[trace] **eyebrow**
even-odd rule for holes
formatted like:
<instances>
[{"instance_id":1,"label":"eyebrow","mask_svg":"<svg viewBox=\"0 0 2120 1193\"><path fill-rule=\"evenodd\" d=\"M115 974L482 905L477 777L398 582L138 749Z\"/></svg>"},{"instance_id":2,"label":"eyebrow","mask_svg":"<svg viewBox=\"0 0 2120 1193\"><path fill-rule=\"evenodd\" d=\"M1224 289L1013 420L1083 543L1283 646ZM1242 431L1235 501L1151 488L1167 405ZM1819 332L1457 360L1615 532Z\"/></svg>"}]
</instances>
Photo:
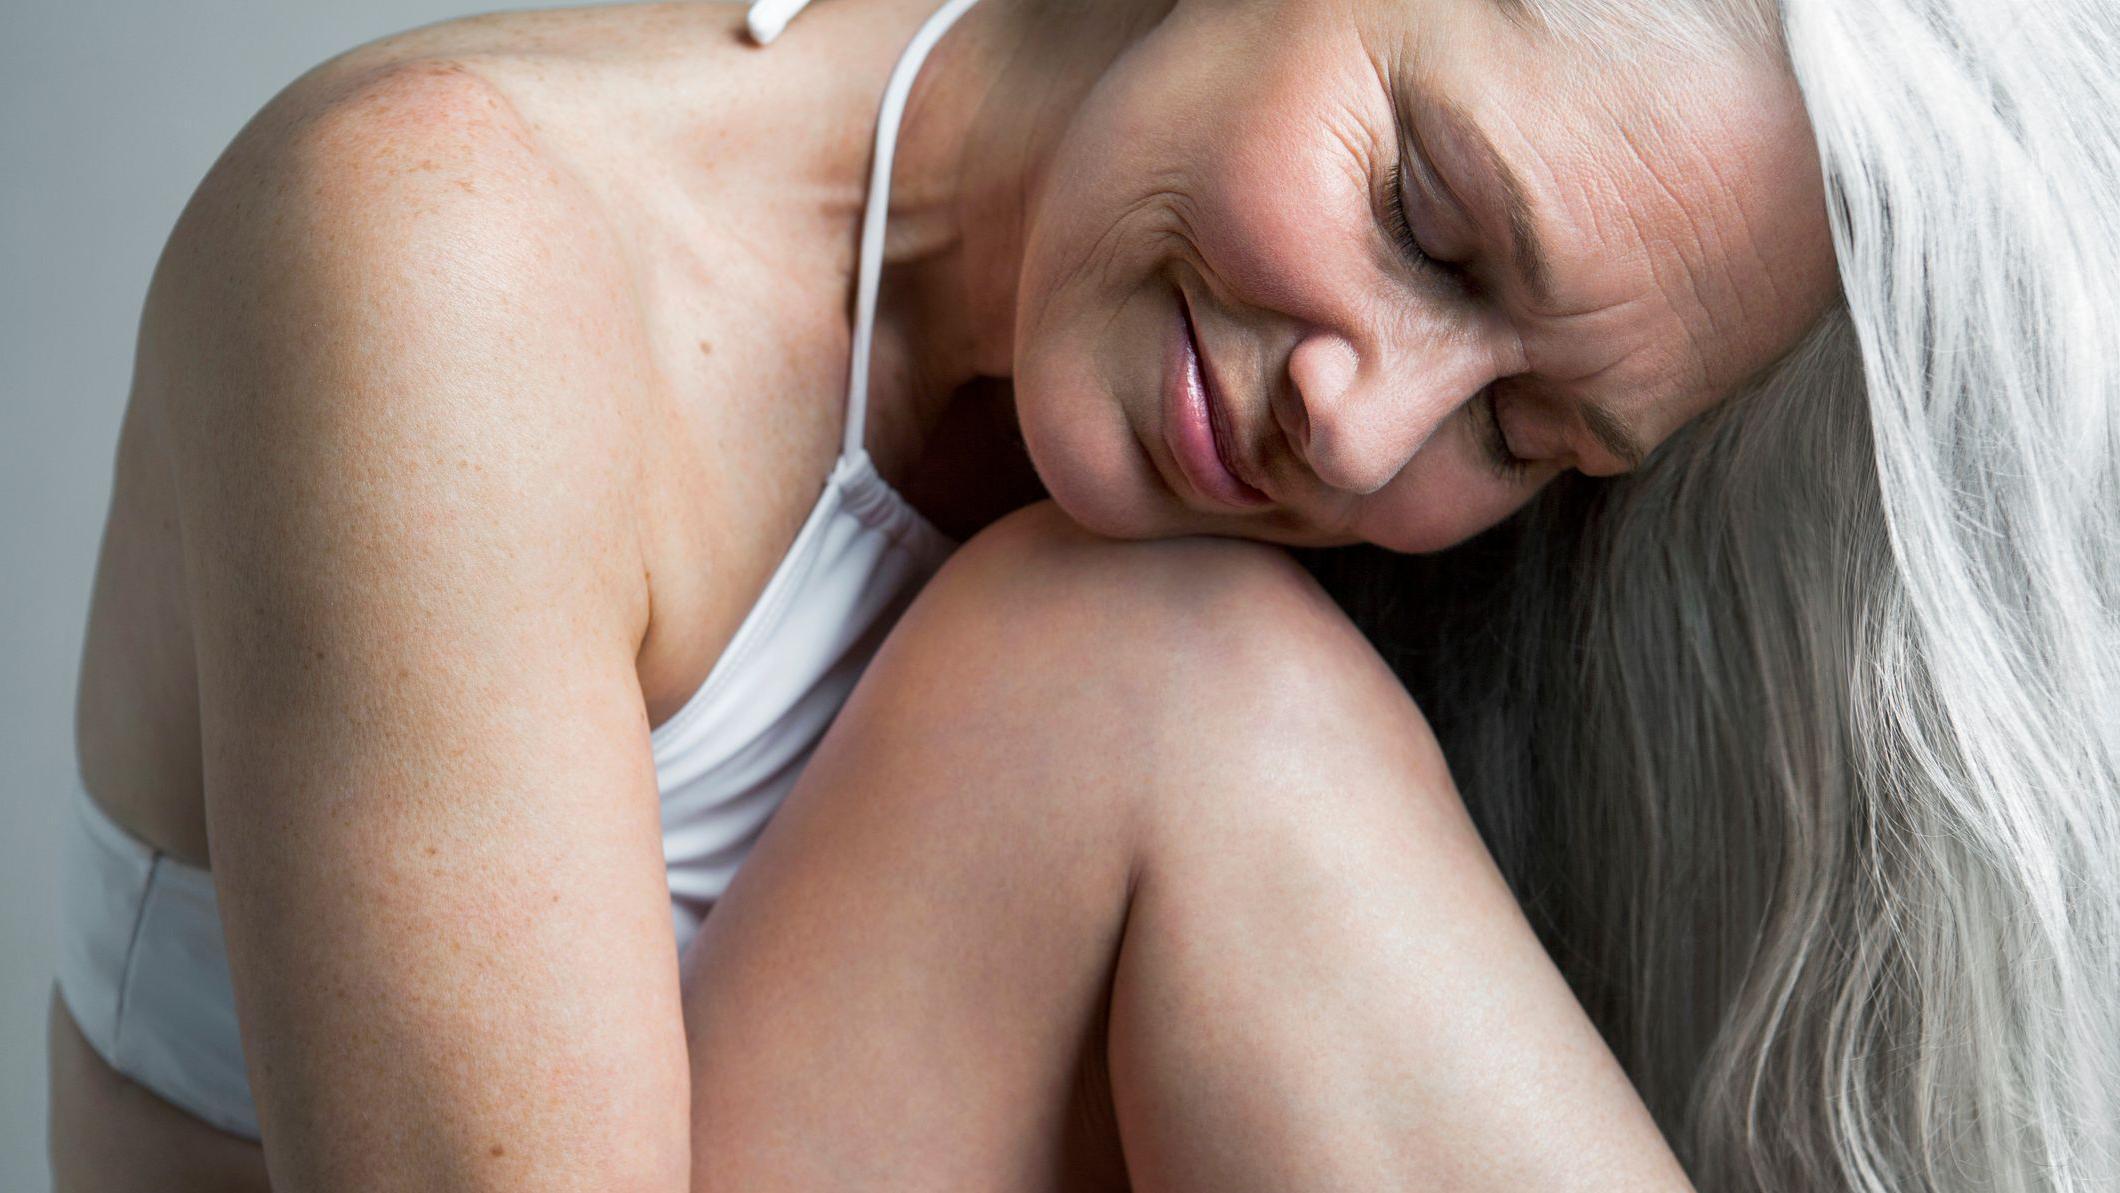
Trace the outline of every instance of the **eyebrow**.
<instances>
[{"instance_id":1,"label":"eyebrow","mask_svg":"<svg viewBox=\"0 0 2120 1193\"><path fill-rule=\"evenodd\" d=\"M1431 95L1421 97L1460 142L1478 156L1497 183L1511 243L1511 264L1525 288L1541 306L1555 306L1550 286L1551 270L1538 234L1536 212L1521 181L1467 113L1448 100ZM1463 205L1463 199L1445 178L1444 184Z\"/></svg>"}]
</instances>

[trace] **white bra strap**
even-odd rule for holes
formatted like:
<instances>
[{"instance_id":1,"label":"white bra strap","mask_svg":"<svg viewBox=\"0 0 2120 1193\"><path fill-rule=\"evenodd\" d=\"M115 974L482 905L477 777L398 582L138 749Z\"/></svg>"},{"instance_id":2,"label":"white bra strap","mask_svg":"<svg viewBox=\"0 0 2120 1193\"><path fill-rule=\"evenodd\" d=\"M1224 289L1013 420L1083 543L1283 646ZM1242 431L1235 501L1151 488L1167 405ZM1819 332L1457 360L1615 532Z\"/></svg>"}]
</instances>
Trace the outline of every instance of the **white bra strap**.
<instances>
[{"instance_id":1,"label":"white bra strap","mask_svg":"<svg viewBox=\"0 0 2120 1193\"><path fill-rule=\"evenodd\" d=\"M892 170L898 131L914 80L926 57L956 20L972 7L976 0L949 0L918 29L897 62L884 91L859 244L854 321L843 454L852 455L865 450L864 430L868 405L868 381Z\"/></svg>"},{"instance_id":2,"label":"white bra strap","mask_svg":"<svg viewBox=\"0 0 2120 1193\"><path fill-rule=\"evenodd\" d=\"M919 27L896 63L882 96L858 252L855 311L842 456L851 456L864 451L869 372L891 178L898 131L916 75L936 43L977 0L949 0ZM754 0L747 12L747 25L753 38L763 46L777 36L809 0Z\"/></svg>"}]
</instances>

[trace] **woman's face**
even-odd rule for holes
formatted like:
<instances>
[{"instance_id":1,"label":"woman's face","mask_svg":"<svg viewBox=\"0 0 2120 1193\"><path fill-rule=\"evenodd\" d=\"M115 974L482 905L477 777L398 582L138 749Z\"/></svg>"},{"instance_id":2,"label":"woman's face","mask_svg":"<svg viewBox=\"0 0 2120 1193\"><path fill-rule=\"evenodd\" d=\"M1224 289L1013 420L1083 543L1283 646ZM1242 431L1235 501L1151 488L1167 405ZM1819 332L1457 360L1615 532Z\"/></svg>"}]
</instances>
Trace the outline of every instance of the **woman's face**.
<instances>
[{"instance_id":1,"label":"woman's face","mask_svg":"<svg viewBox=\"0 0 2120 1193\"><path fill-rule=\"evenodd\" d=\"M1081 522L1115 536L1224 533L1294 544L1368 541L1402 551L1437 550L1496 523L1562 470L1615 474L1793 344L1832 297L1835 276L1817 160L1794 84L1772 65L1739 59L1630 68L1592 59L1509 21L1498 0L1179 0L1167 19L1115 63L1068 129L1036 194L1017 306L1015 395L1028 447L1053 496Z\"/></svg>"}]
</instances>

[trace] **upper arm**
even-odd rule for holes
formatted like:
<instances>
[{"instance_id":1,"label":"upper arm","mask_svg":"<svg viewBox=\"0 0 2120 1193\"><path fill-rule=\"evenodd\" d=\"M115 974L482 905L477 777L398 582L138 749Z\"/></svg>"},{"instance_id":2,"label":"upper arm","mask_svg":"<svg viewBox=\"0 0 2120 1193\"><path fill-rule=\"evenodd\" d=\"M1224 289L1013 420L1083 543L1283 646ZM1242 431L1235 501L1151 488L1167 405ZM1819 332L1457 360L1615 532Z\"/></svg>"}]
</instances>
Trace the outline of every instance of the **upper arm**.
<instances>
[{"instance_id":1,"label":"upper arm","mask_svg":"<svg viewBox=\"0 0 2120 1193\"><path fill-rule=\"evenodd\" d=\"M198 662L207 819L249 1065L276 1189L621 1188L680 1185L685 1173L686 1071L648 731L633 663L648 612L643 564L633 530L637 451L625 406L642 388L624 286L592 208L542 154L505 100L467 71L418 65L382 72L253 123L203 186L164 253L142 328L141 383L156 390L172 451Z\"/></svg>"}]
</instances>

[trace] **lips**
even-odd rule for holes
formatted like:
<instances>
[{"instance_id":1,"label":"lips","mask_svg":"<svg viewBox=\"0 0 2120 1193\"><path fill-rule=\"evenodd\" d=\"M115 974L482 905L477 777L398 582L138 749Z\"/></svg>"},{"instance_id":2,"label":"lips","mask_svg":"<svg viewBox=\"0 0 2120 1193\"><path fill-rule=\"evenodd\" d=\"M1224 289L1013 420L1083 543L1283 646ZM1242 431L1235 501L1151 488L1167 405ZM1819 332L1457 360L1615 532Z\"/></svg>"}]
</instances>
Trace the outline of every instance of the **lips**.
<instances>
[{"instance_id":1,"label":"lips","mask_svg":"<svg viewBox=\"0 0 2120 1193\"><path fill-rule=\"evenodd\" d=\"M1177 320L1165 361L1165 442L1187 482L1202 496L1219 505L1250 510L1271 502L1269 496L1242 480L1231 464L1236 441L1229 414L1210 381L1210 370L1203 359L1189 307L1181 293L1177 307Z\"/></svg>"}]
</instances>

